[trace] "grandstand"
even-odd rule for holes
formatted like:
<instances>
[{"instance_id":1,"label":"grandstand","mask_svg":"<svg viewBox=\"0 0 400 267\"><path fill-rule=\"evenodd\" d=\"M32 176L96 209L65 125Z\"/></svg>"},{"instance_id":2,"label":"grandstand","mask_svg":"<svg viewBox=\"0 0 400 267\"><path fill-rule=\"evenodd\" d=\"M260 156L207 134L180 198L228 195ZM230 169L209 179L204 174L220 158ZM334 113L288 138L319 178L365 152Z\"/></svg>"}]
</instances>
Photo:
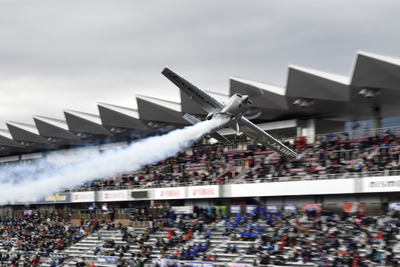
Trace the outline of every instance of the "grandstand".
<instances>
[{"instance_id":1,"label":"grandstand","mask_svg":"<svg viewBox=\"0 0 400 267\"><path fill-rule=\"evenodd\" d=\"M253 121L288 144L300 156L297 160L287 161L274 152L248 140L239 140L227 145L205 141L162 161L112 177L93 177L93 180L44 198L28 198L4 202L0 209L1 225L0 253L2 264L39 264L43 266L79 266L92 263L96 266L132 266L137 264L159 266L202 265L237 266L264 265L302 265L311 266L353 264L360 266L399 266L400 244L398 213L400 205L400 134L395 127L385 128L381 121L386 117L399 116L397 89L400 84L400 77L397 73L400 60L359 51L351 78L342 77L300 67L290 66L286 88L279 88L240 78L231 78L230 94L239 93L251 95L255 106L253 113L258 115ZM32 165L43 159L50 164L60 155L72 155L89 144L94 154L127 146L138 139L185 126L182 114L187 112L205 117L202 109L191 103L187 96L182 95L180 104L142 96L137 97L138 111L103 103L98 104L100 116L73 111L65 111L66 122L35 115L35 126L13 122L7 123L8 129L0 131L0 165L4 169L13 164ZM346 123L369 119L373 128L346 130ZM235 134L229 130L221 130L222 134L229 136ZM227 96L213 94L223 101Z\"/></svg>"}]
</instances>

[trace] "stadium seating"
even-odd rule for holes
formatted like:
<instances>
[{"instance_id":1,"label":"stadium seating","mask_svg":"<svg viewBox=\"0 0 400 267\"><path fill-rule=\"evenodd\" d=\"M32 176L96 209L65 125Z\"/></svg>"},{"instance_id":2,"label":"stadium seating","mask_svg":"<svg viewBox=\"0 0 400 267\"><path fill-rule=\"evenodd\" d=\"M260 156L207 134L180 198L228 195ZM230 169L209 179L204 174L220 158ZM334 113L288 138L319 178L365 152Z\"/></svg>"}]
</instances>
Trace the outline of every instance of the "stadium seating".
<instances>
[{"instance_id":1,"label":"stadium seating","mask_svg":"<svg viewBox=\"0 0 400 267\"><path fill-rule=\"evenodd\" d=\"M287 162L276 153L261 146L244 143L240 143L235 146L230 145L224 146L219 145L195 147L180 153L176 156L162 161L157 164L146 166L142 169L123 174L119 177L107 178L79 187L74 190L109 190L119 189L200 185L228 183L238 183L260 181L291 181L317 179L334 179L339 177L362 176L372 176L372 173L385 171L385 175L396 175L399 168L400 143L398 137L392 136L389 140L383 136L379 138L368 138L348 140L342 140L337 137L326 137L309 144L304 143L292 146L300 156L298 160Z\"/></svg>"},{"instance_id":2,"label":"stadium seating","mask_svg":"<svg viewBox=\"0 0 400 267\"><path fill-rule=\"evenodd\" d=\"M244 264L262 266L315 266L350 265L354 264L358 266L386 266L398 264L398 257L400 257L400 238L398 234L400 222L397 213L371 217L360 215L345 216L341 217L332 213L288 215L278 213L268 217L262 218L255 222L245 222L244 217L237 217L227 218L211 223L206 223L201 218L196 220L184 218L179 225L177 223L156 229L135 229L110 223L102 225L101 229L92 232L87 236L64 250L52 253L47 257L41 257L41 266L50 266L52 260L63 259L63 266L75 266L78 261L93 263L97 266L107 266L98 260L102 257L116 257L119 263L126 266L132 266L138 261L148 265L155 259L167 259L180 262L191 261L208 261L220 266L231 264ZM195 231L188 241L182 238L187 233L180 229L183 224L190 228L198 223L202 223L205 230L210 228L212 233L208 238L199 231ZM240 233L246 231L260 232L260 234L246 241ZM231 232L227 235L228 226Z\"/></svg>"}]
</instances>

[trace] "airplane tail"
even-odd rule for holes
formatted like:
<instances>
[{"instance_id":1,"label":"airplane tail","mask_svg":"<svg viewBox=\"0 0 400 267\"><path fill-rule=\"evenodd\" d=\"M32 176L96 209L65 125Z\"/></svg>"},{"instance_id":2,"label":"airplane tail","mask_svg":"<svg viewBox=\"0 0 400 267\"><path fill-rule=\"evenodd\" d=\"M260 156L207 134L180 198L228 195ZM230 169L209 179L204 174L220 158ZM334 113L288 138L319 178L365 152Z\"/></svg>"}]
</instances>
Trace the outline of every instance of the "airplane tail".
<instances>
[{"instance_id":1,"label":"airplane tail","mask_svg":"<svg viewBox=\"0 0 400 267\"><path fill-rule=\"evenodd\" d=\"M222 143L229 143L229 141L228 139L217 132L216 131L210 134L209 135L215 139ZM197 123L201 122L200 120L191 115L187 113L183 116L184 119L193 125L197 124ZM204 137L203 135L202 137L198 139L198 140Z\"/></svg>"}]
</instances>

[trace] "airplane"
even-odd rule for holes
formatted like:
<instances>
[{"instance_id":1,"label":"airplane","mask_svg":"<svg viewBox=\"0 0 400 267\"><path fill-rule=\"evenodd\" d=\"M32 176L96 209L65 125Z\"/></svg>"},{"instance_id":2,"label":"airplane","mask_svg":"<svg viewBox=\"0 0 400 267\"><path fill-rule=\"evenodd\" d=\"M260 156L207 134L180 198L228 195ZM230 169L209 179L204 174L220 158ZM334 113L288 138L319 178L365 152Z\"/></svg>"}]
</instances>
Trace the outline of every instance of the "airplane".
<instances>
[{"instance_id":1,"label":"airplane","mask_svg":"<svg viewBox=\"0 0 400 267\"><path fill-rule=\"evenodd\" d=\"M218 133L217 131L227 126L235 130L236 134L235 139L239 139L243 134L273 150L281 155L290 159L294 159L299 158L297 154L279 141L254 124L244 117L253 105L248 95L242 95L238 93L233 95L224 103L221 102L208 94L208 93L197 87L167 67L165 67L161 73L181 90L189 96L191 100L199 104L208 114L206 120L224 119L225 123L216 127L208 134L222 143L229 143L230 141L225 137ZM194 125L202 121L187 113L182 117L193 125Z\"/></svg>"}]
</instances>

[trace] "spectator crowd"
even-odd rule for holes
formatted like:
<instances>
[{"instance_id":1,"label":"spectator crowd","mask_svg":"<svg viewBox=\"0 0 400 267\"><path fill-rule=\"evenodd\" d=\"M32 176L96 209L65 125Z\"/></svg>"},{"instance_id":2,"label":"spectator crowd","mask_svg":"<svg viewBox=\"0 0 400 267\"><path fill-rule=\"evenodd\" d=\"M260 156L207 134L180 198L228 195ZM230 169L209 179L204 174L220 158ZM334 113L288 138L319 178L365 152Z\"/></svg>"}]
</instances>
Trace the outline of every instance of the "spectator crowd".
<instances>
[{"instance_id":1,"label":"spectator crowd","mask_svg":"<svg viewBox=\"0 0 400 267\"><path fill-rule=\"evenodd\" d=\"M37 213L15 217L2 217L0 224L0 266L39 266L42 257L49 257L51 254L60 252L85 237L90 233L100 228L100 223L95 220L88 221L79 225L75 225L70 222L66 222L57 211L44 215ZM58 260L62 262L62 256Z\"/></svg>"},{"instance_id":2,"label":"spectator crowd","mask_svg":"<svg viewBox=\"0 0 400 267\"><path fill-rule=\"evenodd\" d=\"M188 246L182 245L180 250L176 250L176 254L170 254L166 258L182 260L193 260L213 261L217 264L222 264L217 260L225 254L243 254L255 256L252 265L257 266L269 265L280 266L306 265L313 266L400 266L400 225L399 214L391 212L381 216L368 216L363 212L337 214L323 209L322 213L306 212L298 214L281 212L269 213L252 220L240 214L235 217L224 217L216 226L206 225L211 237L218 231L222 231L227 240L220 248L213 246L214 253L206 253L206 257L199 257L195 251L199 251L198 244ZM206 236L204 240L210 241L210 237Z\"/></svg>"},{"instance_id":3,"label":"spectator crowd","mask_svg":"<svg viewBox=\"0 0 400 267\"><path fill-rule=\"evenodd\" d=\"M224 146L220 145L196 146L179 153L174 157L166 159L156 164L146 166L141 169L115 177L92 181L81 186L75 190L102 190L132 188L165 187L188 185L196 185L228 183L291 181L309 179L326 179L344 177L351 175L372 175L378 172L385 175L398 175L400 167L399 159L400 151L400 138L388 132L385 135L358 139L349 139L346 134L335 136L320 136L312 143L307 143L305 138L300 137L292 144L286 144L300 155L298 159L289 161L263 146L254 144L240 143ZM235 179L241 173L246 173L245 179Z\"/></svg>"},{"instance_id":4,"label":"spectator crowd","mask_svg":"<svg viewBox=\"0 0 400 267\"><path fill-rule=\"evenodd\" d=\"M400 225L399 214L392 211L380 216L369 216L363 212L345 213L338 214L325 210L321 212L268 212L255 214L249 217L239 214L233 217L224 216L216 217L201 213L196 216L190 216L173 213L167 210L165 214L153 219L150 227L139 233L129 227L123 226L117 222L99 222L95 220L88 220L75 225L65 222L57 212L46 215L36 214L1 218L0 259L0 266L39 266L44 258L62 255L64 250L101 228L121 233L123 243L107 240L100 246L95 248L94 255L118 256L120 266L132 266L137 263L143 264L152 260L154 250L160 251L160 258L184 261L190 260L205 261L213 261L217 264L222 264L219 259L224 253L231 254L254 256L253 265L272 265L315 264L319 266L400 266ZM224 242L214 243L218 235L224 236ZM57 264L61 267L65 258L57 256ZM138 247L139 251L132 251L132 246Z\"/></svg>"}]
</instances>

